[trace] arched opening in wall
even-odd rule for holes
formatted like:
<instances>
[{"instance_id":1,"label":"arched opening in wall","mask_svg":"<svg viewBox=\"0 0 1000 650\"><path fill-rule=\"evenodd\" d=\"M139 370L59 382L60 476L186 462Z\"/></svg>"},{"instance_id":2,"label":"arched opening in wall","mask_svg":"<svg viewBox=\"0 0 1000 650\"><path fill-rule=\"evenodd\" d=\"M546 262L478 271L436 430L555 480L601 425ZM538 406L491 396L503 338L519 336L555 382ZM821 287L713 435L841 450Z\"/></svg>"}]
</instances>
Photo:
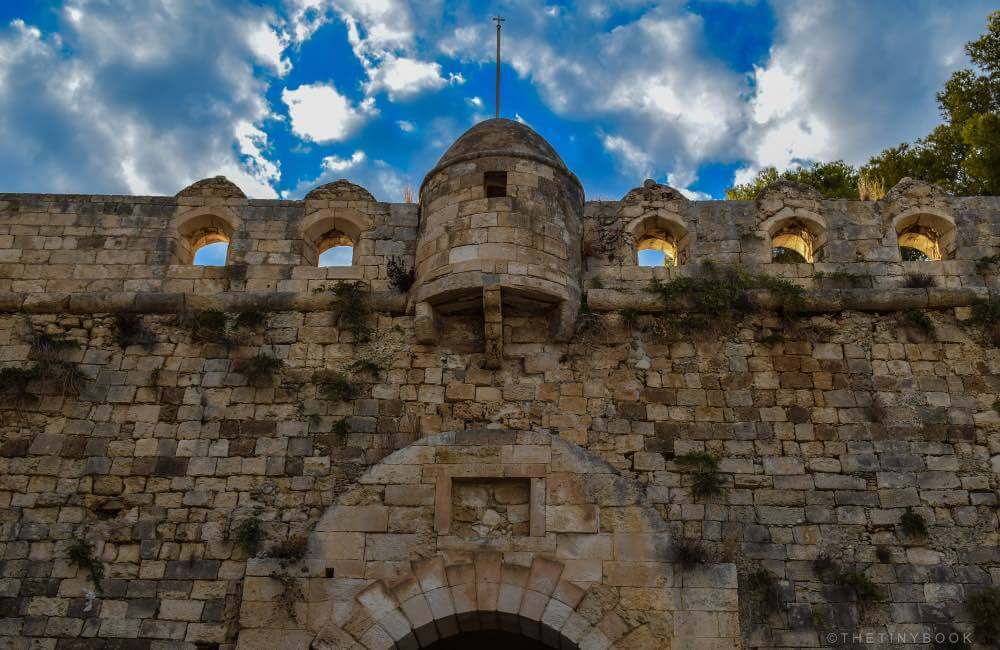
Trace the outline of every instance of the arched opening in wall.
<instances>
[{"instance_id":1,"label":"arched opening in wall","mask_svg":"<svg viewBox=\"0 0 1000 650\"><path fill-rule=\"evenodd\" d=\"M338 267L349 266L353 265L354 243L350 237L338 230L331 230L322 237L321 241L317 244L318 262L318 267Z\"/></svg>"},{"instance_id":2,"label":"arched opening in wall","mask_svg":"<svg viewBox=\"0 0 1000 650\"><path fill-rule=\"evenodd\" d=\"M902 261L935 261L953 258L956 246L955 227L953 222L943 216L927 214L918 214L898 219L895 225L898 244Z\"/></svg>"},{"instance_id":3,"label":"arched opening in wall","mask_svg":"<svg viewBox=\"0 0 1000 650\"><path fill-rule=\"evenodd\" d=\"M303 224L303 259L306 264L322 267L348 267L356 264L360 254L359 247L361 233L371 226L361 214L351 210L342 211L338 210L336 216L320 214Z\"/></svg>"},{"instance_id":4,"label":"arched opening in wall","mask_svg":"<svg viewBox=\"0 0 1000 650\"><path fill-rule=\"evenodd\" d=\"M470 632L438 640L425 647L429 650L467 650L472 647L481 650L509 650L514 647L520 650L547 650L553 646L547 645L538 640L521 635L500 630L486 630L477 632Z\"/></svg>"},{"instance_id":5,"label":"arched opening in wall","mask_svg":"<svg viewBox=\"0 0 1000 650\"><path fill-rule=\"evenodd\" d=\"M174 260L180 264L188 264L196 266L223 266L227 265L234 227L226 220L214 214L204 214L181 221L177 226L178 237Z\"/></svg>"},{"instance_id":6,"label":"arched opening in wall","mask_svg":"<svg viewBox=\"0 0 1000 650\"><path fill-rule=\"evenodd\" d=\"M773 263L789 264L822 262L822 251L827 239L825 224L818 215L808 218L797 218L769 219L760 224L760 229L766 232L770 239L771 259Z\"/></svg>"},{"instance_id":7,"label":"arched opening in wall","mask_svg":"<svg viewBox=\"0 0 1000 650\"><path fill-rule=\"evenodd\" d=\"M654 237L646 237L637 242L637 265L645 267L673 267L677 265L677 246L671 241Z\"/></svg>"},{"instance_id":8,"label":"arched opening in wall","mask_svg":"<svg viewBox=\"0 0 1000 650\"><path fill-rule=\"evenodd\" d=\"M635 243L636 265L646 267L675 267L687 263L690 235L678 218L667 218L660 215L638 219L629 224L627 229Z\"/></svg>"},{"instance_id":9,"label":"arched opening in wall","mask_svg":"<svg viewBox=\"0 0 1000 650\"><path fill-rule=\"evenodd\" d=\"M771 237L772 257L772 263L811 263L815 262L816 245L818 237L802 222L795 220L785 224Z\"/></svg>"}]
</instances>

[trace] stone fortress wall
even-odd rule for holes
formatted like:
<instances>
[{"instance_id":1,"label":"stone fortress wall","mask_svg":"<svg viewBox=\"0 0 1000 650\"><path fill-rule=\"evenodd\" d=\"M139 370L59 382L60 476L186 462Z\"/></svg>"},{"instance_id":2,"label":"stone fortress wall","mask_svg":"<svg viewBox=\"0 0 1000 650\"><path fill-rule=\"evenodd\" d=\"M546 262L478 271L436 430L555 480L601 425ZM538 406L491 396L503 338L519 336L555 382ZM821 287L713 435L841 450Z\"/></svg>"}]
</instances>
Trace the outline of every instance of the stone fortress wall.
<instances>
[{"instance_id":1,"label":"stone fortress wall","mask_svg":"<svg viewBox=\"0 0 1000 650\"><path fill-rule=\"evenodd\" d=\"M925 184L905 180L879 202L825 200L804 187L777 183L752 202L691 202L670 188L649 182L617 202L587 202L578 228L561 233L519 208L518 190L532 196L538 182L507 165L510 195L486 199L484 186L455 181L468 219L457 229L441 221L442 251L470 245L448 263L478 265L482 302L467 290L425 296L418 205L377 203L364 189L339 180L298 201L248 200L228 181L207 178L173 197L0 195L0 362L22 369L53 353L80 373L74 383L36 376L24 387L0 385L0 639L13 648L420 647L461 630L501 627L563 647L677 648L816 647L831 633L861 631L907 633L970 628L967 596L1000 581L996 466L1000 457L1000 352L968 318L973 304L1000 299L998 267L976 262L1000 252L1000 198L951 197ZM716 336L663 340L654 323L665 307L647 285L696 273L705 260L771 273L807 288L802 315L791 324L772 312L758 312ZM371 339L358 341L332 288L357 279L369 287ZM694 496L695 471L675 459L701 450L717 457L721 494ZM771 248L790 226L804 231L813 263L774 264ZM932 230L941 261L901 261L899 239ZM231 330L225 342L192 334L191 313L227 311ZM345 237L355 246L352 267L317 268L315 260L324 243ZM673 268L637 267L635 249L658 240L683 264ZM196 245L221 239L231 242L226 267L191 266ZM105 572L99 592L69 548L86 538ZM867 604L836 575L860 571L885 597ZM533 277L552 282L550 255L565 260L563 291L526 291ZM260 352L284 364L263 382L248 377L248 361ZM418 271L414 290L400 293L389 280L389 260ZM682 564L680 540L701 540L709 561L693 569ZM241 523L259 520L264 537L256 554L240 546ZM524 248L509 284L495 264L507 244ZM120 343L121 321L135 313L149 338ZM301 536L309 541L304 557L275 558L275 546ZM317 374L342 372L352 390L331 397ZM904 534L899 521L908 510L925 518L928 536ZM766 587L782 607L761 613L760 568L774 577ZM584 298L590 329L566 327ZM559 167L552 159L530 160L539 179ZM264 322L235 327L239 313L263 314ZM904 317L916 310L930 318L929 331ZM906 287L915 274L930 275L932 286ZM834 559L840 573L813 562L822 555Z\"/></svg>"}]
</instances>

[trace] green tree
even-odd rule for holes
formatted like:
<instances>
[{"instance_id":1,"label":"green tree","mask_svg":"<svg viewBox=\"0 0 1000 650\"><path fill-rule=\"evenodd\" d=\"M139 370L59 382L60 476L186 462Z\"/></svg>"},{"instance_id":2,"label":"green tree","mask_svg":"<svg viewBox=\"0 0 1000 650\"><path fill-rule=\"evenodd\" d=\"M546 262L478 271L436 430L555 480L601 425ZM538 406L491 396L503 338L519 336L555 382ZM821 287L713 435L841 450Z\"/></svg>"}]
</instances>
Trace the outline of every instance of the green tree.
<instances>
[{"instance_id":1,"label":"green tree","mask_svg":"<svg viewBox=\"0 0 1000 650\"><path fill-rule=\"evenodd\" d=\"M730 188L726 190L726 198L730 200L753 200L764 187L778 180L789 180L805 184L815 188L826 198L858 198L858 172L851 166L842 161L834 162L813 164L796 169L787 170L779 173L774 167L768 167L761 170L753 181Z\"/></svg>"},{"instance_id":2,"label":"green tree","mask_svg":"<svg viewBox=\"0 0 1000 650\"><path fill-rule=\"evenodd\" d=\"M978 39L966 44L966 51L975 68L956 71L936 96L944 121L927 136L911 144L904 143L886 150L871 159L864 169L883 179L887 187L891 187L902 178L908 176L937 184L954 193L970 195L986 194L993 195L1000 194L1000 11L995 11L987 18L987 32Z\"/></svg>"}]
</instances>

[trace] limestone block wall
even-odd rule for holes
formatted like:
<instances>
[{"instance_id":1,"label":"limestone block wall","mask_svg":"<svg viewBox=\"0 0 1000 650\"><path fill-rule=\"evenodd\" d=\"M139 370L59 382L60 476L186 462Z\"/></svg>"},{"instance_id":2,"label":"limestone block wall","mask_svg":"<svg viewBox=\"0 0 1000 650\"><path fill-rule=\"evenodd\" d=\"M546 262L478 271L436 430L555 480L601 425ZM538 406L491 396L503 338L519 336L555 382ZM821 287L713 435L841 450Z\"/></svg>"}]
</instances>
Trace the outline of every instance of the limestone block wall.
<instances>
[{"instance_id":1,"label":"limestone block wall","mask_svg":"<svg viewBox=\"0 0 1000 650\"><path fill-rule=\"evenodd\" d=\"M272 201L206 196L152 197L23 195L0 194L0 293L61 293L152 292L210 294L222 291L308 292L333 280L363 280L376 290L389 289L386 267L389 257L398 257L405 266L412 266L417 224L416 205L321 199L305 201ZM233 227L226 267L191 266L176 259L182 236L177 232L188 221L212 217ZM354 266L321 268L306 262L307 232L317 224L357 230Z\"/></svg>"},{"instance_id":2,"label":"limestone block wall","mask_svg":"<svg viewBox=\"0 0 1000 650\"><path fill-rule=\"evenodd\" d=\"M235 197L128 198L3 195L0 201L0 354L0 413L0 639L11 648L170 648L335 645L340 630L355 639L379 625L395 643L448 629L456 586L475 585L476 613L467 624L512 625L574 641L635 638L630 648L656 647L667 638L684 639L687 647L820 647L829 632L970 630L967 597L1000 581L996 506L1000 460L1000 353L967 318L972 299L996 298L997 274L974 263L998 251L996 199L913 196L881 203L820 202L815 210L839 236L827 241L825 254L870 257L802 265L766 265L757 242L742 243L736 223L753 231L802 197L769 203L690 203L661 190L622 205L589 204L629 223L668 204L691 226L690 264L705 259L739 261L810 284L824 264L867 270L876 288L856 303L826 302L791 325L763 311L708 340L663 341L644 316L602 313L567 342L553 339L541 314L504 314L500 364L491 368L473 336L444 335L434 344L417 344L414 315L374 305L371 340L358 342L330 303L310 293L346 273L359 273L382 293L385 257L416 242L415 206L257 202ZM527 509L528 533L490 542L495 519L476 509L486 540L441 533L437 513L471 504L439 497L434 466L481 465L487 478L545 479L545 535L532 535L533 510ZM371 218L372 261L356 270L317 269L290 258L309 215L339 208ZM238 222L230 267L210 269L171 264L172 225L188 200ZM911 215L918 209L951 210L957 229L955 259L931 264L891 261L893 220ZM936 276L960 301L918 304L932 326L921 331L880 297L916 269ZM264 312L263 323L236 329L225 344L194 337L186 310L219 304ZM654 274L666 278L675 271L641 269L597 251L586 262L585 278L639 295ZM538 475L493 476L505 467L531 467L544 446L572 451L588 478L567 490L553 457ZM506 442L475 441L477 459L437 460L443 441L484 428L532 449L504 458ZM823 555L877 584L884 598L867 604L815 564ZM721 493L695 497L693 468L676 460L692 450L717 458ZM781 608L760 613L748 579L762 567L772 574ZM93 544L93 559L105 570L100 589L69 551L81 538ZM566 615L569 630L529 616L528 590ZM647 534L656 558L617 555L615 537ZM680 540L700 541L708 555L705 565L684 569L676 560ZM117 334L126 314L136 314L150 335L122 345ZM260 353L283 362L268 378L248 377L248 361ZM908 510L925 518L928 536L912 537L899 524ZM263 536L256 551L241 545L243 523L259 520ZM354 529L331 523L344 508L370 508L363 519ZM47 359L51 373L12 383L10 373ZM533 572L557 572L560 593L531 588ZM321 373L342 374L352 390L330 394ZM701 609L683 606L687 588L711 590ZM278 547L300 535L310 540L302 559ZM452 597L429 620L419 604L445 595ZM496 610L479 607L480 587L498 590ZM436 445L434 461L403 462ZM523 516L522 502L503 516ZM512 599L499 611L502 590Z\"/></svg>"}]
</instances>

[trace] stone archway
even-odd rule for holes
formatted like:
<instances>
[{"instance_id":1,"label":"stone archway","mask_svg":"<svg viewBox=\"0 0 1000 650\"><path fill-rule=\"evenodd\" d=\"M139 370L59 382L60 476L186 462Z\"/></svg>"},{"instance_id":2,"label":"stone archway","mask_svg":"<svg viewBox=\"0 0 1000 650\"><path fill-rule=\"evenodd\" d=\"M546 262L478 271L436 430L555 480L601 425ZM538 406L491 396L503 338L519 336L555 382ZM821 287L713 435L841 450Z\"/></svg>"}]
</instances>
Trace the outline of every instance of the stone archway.
<instances>
[{"instance_id":1,"label":"stone archway","mask_svg":"<svg viewBox=\"0 0 1000 650\"><path fill-rule=\"evenodd\" d=\"M310 538L310 552L302 568L307 577L294 620L272 618L275 578L247 578L241 621L240 648L274 648L277 637L289 648L419 649L459 635L493 628L562 648L659 648L682 642L684 648L713 638L712 648L739 647L738 603L735 565L721 563L692 571L675 571L668 528L656 508L649 504L643 488L582 448L544 432L481 430L436 434L395 452L373 467L322 516Z\"/></svg>"}]
</instances>

